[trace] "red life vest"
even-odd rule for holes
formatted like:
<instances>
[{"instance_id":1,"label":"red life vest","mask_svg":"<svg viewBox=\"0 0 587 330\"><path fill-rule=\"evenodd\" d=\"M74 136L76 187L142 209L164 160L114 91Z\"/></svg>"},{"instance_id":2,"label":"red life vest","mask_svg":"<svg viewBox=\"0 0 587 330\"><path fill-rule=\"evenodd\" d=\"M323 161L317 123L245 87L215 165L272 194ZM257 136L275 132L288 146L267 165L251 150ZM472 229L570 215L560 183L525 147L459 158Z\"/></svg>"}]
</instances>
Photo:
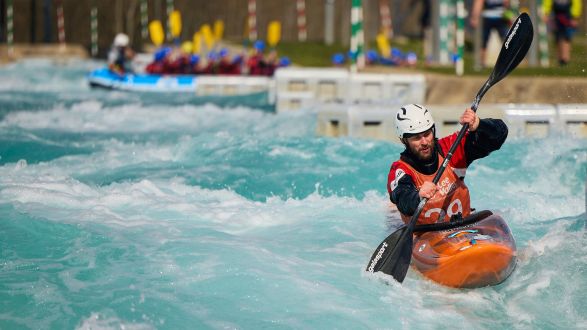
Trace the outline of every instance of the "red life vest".
<instances>
[{"instance_id":1,"label":"red life vest","mask_svg":"<svg viewBox=\"0 0 587 330\"><path fill-rule=\"evenodd\" d=\"M460 212L465 217L470 214L470 196L468 188L462 179L457 174L452 166L448 165L438 182L439 189L433 197L428 200L418 218L417 224L426 224L449 221L451 216ZM422 186L425 181L432 181L436 174L426 175L418 172L405 162L401 160L397 161L407 168L411 173L410 174L418 190ZM412 217L400 213L403 221L407 223ZM438 154L439 160L439 169L444 160L444 157Z\"/></svg>"},{"instance_id":2,"label":"red life vest","mask_svg":"<svg viewBox=\"0 0 587 330\"><path fill-rule=\"evenodd\" d=\"M451 215L461 212L465 216L470 215L470 198L469 191L464 182L464 178L466 173L467 163L464 148L465 143L468 138L468 131L454 152L453 156L438 183L441 187L441 191L438 191L432 199L428 200L416 223L421 224L426 224L445 221L449 220ZM424 181L432 181L435 174L425 175L418 172L404 161L400 159L392 164L388 177L388 182L387 186L388 192L391 196L393 190L403 175L409 175L416 186L419 190ZM438 159L439 169L444 160L442 154L446 154L457 138L458 132L452 134L438 140L438 146L442 153L438 154L439 160ZM402 214L402 218L406 223L412 217Z\"/></svg>"}]
</instances>

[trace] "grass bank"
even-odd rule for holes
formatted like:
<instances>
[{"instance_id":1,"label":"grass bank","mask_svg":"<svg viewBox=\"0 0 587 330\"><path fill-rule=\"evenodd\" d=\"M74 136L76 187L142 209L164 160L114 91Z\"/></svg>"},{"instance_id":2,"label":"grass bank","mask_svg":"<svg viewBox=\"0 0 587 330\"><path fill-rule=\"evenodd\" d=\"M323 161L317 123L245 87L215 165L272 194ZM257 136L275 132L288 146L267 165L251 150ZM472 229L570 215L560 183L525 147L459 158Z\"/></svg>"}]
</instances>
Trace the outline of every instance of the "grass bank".
<instances>
[{"instance_id":1,"label":"grass bank","mask_svg":"<svg viewBox=\"0 0 587 330\"><path fill-rule=\"evenodd\" d=\"M559 66L556 58L556 50L554 42L551 42L549 46L550 68L530 67L524 63L511 74L514 76L540 76L547 77L551 76L566 77L587 77L587 37L577 35L573 41L571 62L566 66L563 67ZM280 56L288 56L294 63L302 66L319 67L327 67L331 66L331 57L336 53L341 53L346 54L348 49L340 44L330 45L325 45L321 43L305 42L306 43L288 42L282 42L276 48ZM398 48L404 52L413 51L418 55L418 62L414 70L422 71L431 73L448 74L454 75L455 70L453 66L439 67L441 66L428 66L423 59L423 51L422 42L418 40L406 40L400 44L392 46ZM465 66L465 75L470 76L486 76L490 73L491 69L474 70L474 54L472 50L472 46L468 45L464 56ZM369 48L377 49L373 43Z\"/></svg>"}]
</instances>

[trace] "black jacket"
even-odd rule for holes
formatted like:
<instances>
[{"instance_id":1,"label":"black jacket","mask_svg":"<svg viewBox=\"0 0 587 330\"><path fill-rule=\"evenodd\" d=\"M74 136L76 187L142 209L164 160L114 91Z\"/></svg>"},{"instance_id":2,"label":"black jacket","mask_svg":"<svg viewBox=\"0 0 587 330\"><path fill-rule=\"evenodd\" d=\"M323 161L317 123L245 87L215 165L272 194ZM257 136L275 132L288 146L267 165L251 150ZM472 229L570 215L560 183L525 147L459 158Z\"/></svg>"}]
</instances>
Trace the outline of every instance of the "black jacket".
<instances>
[{"instance_id":1,"label":"black jacket","mask_svg":"<svg viewBox=\"0 0 587 330\"><path fill-rule=\"evenodd\" d=\"M478 128L474 132L470 132L465 138L464 148L467 165L467 168L474 160L482 158L488 155L493 151L500 149L507 137L508 129L504 122L499 119L481 119ZM400 212L406 215L411 215L415 212L420 201L417 189L411 177L407 175L403 175L400 179L390 195L390 199L397 207ZM400 155L401 160L406 162L417 171L423 174L428 175L434 174L438 168L438 154L443 154L436 139L435 148L436 155L430 163L424 164L406 148Z\"/></svg>"}]
</instances>

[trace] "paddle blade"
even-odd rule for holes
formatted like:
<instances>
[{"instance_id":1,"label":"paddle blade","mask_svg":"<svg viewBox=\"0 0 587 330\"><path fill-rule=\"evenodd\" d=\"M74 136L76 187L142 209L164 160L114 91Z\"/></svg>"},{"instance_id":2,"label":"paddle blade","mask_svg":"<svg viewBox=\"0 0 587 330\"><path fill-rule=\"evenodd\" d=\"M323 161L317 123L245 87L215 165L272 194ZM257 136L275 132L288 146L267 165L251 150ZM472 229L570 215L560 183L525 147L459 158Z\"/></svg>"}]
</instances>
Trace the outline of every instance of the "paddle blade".
<instances>
[{"instance_id":1,"label":"paddle blade","mask_svg":"<svg viewBox=\"0 0 587 330\"><path fill-rule=\"evenodd\" d=\"M182 28L182 24L181 15L179 11L175 10L170 14L169 20L170 20L171 35L175 38L177 38L180 36Z\"/></svg>"},{"instance_id":2,"label":"paddle blade","mask_svg":"<svg viewBox=\"0 0 587 330\"><path fill-rule=\"evenodd\" d=\"M277 45L280 40L281 34L281 25L279 21L273 21L269 23L269 24L267 32L267 42L269 46L273 48Z\"/></svg>"},{"instance_id":3,"label":"paddle blade","mask_svg":"<svg viewBox=\"0 0 587 330\"><path fill-rule=\"evenodd\" d=\"M392 253L392 250L396 247L400 237L403 232L407 227L403 226L388 236L375 250L367 266L366 271L373 273L380 271L383 265Z\"/></svg>"},{"instance_id":4,"label":"paddle blade","mask_svg":"<svg viewBox=\"0 0 587 330\"><path fill-rule=\"evenodd\" d=\"M159 46L163 43L164 39L164 34L162 25L160 21L156 20L150 22L148 28L149 26L149 33L151 40L155 46Z\"/></svg>"},{"instance_id":5,"label":"paddle blade","mask_svg":"<svg viewBox=\"0 0 587 330\"><path fill-rule=\"evenodd\" d=\"M398 243L386 262L381 267L380 271L391 276L400 283L402 283L408 271L411 262L413 243L413 229L408 226L399 238Z\"/></svg>"},{"instance_id":6,"label":"paddle blade","mask_svg":"<svg viewBox=\"0 0 587 330\"><path fill-rule=\"evenodd\" d=\"M524 58L532 42L534 34L533 26L530 17L527 13L522 13L514 22L507 34L505 38L492 73L488 81L489 84L492 85L500 81L518 65Z\"/></svg>"},{"instance_id":7,"label":"paddle blade","mask_svg":"<svg viewBox=\"0 0 587 330\"><path fill-rule=\"evenodd\" d=\"M391 47L389 42L385 34L383 33L379 33L376 37L377 46L380 53L383 57L387 58L391 57Z\"/></svg>"},{"instance_id":8,"label":"paddle blade","mask_svg":"<svg viewBox=\"0 0 587 330\"><path fill-rule=\"evenodd\" d=\"M195 32L193 36L192 45L193 47L192 52L193 50L193 54L200 54L201 52L202 37L200 32Z\"/></svg>"},{"instance_id":9,"label":"paddle blade","mask_svg":"<svg viewBox=\"0 0 587 330\"><path fill-rule=\"evenodd\" d=\"M213 34L212 29L209 24L205 24L201 26L200 31L201 34L204 42L208 51L211 50L214 44L214 38Z\"/></svg>"},{"instance_id":10,"label":"paddle blade","mask_svg":"<svg viewBox=\"0 0 587 330\"><path fill-rule=\"evenodd\" d=\"M217 20L214 22L213 29L213 35L215 40L221 40L223 39L224 29L224 22L221 20Z\"/></svg>"},{"instance_id":11,"label":"paddle blade","mask_svg":"<svg viewBox=\"0 0 587 330\"><path fill-rule=\"evenodd\" d=\"M395 278L399 283L403 282L409 267L411 259L413 240L413 228L403 226L387 237L377 248L373 254L367 266L366 271L373 273L380 271Z\"/></svg>"}]
</instances>

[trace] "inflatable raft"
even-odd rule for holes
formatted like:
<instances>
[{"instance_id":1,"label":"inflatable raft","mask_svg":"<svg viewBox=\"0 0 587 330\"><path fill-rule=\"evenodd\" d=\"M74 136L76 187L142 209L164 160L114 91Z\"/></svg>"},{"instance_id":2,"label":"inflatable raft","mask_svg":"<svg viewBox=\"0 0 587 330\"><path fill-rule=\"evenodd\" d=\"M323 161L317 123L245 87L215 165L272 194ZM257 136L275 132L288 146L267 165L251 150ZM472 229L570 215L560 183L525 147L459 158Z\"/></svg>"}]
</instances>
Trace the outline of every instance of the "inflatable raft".
<instances>
[{"instance_id":1,"label":"inflatable raft","mask_svg":"<svg viewBox=\"0 0 587 330\"><path fill-rule=\"evenodd\" d=\"M499 216L489 211L480 211L455 223L451 223L417 226L415 230L412 258L412 266L426 277L436 282L450 287L463 288L472 288L488 286L499 284L508 278L516 266L516 248L515 241L505 221Z\"/></svg>"},{"instance_id":2,"label":"inflatable raft","mask_svg":"<svg viewBox=\"0 0 587 330\"><path fill-rule=\"evenodd\" d=\"M87 78L90 86L108 89L127 91L146 92L160 92L164 93L183 92L187 92L194 93L198 95L219 95L223 96L232 95L243 95L254 94L262 92L271 92L272 81L270 77L259 76L199 75L169 75L147 74L125 74L121 75L113 72L106 68L95 70L88 74Z\"/></svg>"},{"instance_id":3,"label":"inflatable raft","mask_svg":"<svg viewBox=\"0 0 587 330\"><path fill-rule=\"evenodd\" d=\"M102 68L91 72L88 76L89 84L93 87L130 91L170 92L196 92L196 77L192 75L175 75L171 76L143 74L129 74L119 75L106 68Z\"/></svg>"}]
</instances>

